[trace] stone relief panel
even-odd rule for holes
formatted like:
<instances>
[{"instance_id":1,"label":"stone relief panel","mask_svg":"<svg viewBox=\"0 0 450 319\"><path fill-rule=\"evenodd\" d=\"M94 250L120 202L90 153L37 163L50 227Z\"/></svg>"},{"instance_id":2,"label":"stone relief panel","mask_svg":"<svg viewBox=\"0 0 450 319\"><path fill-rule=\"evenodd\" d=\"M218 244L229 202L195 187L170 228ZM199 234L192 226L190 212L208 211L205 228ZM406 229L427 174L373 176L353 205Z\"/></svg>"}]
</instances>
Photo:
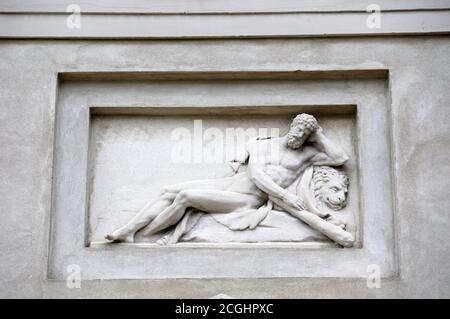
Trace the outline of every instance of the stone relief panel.
<instances>
[{"instance_id":1,"label":"stone relief panel","mask_svg":"<svg viewBox=\"0 0 450 319\"><path fill-rule=\"evenodd\" d=\"M52 201L52 220L48 278L65 280L67 266L75 263L82 267L84 279L252 278L311 277L353 278L365 276L367 264L380 264L383 278L395 274L391 176L388 88L384 79L375 78L366 80L300 81L163 81L135 82L71 81L63 82L58 95L55 124L55 148ZM287 171L293 168L293 177L280 188L291 194L304 209L289 210L263 190L260 202L244 202L245 209L225 213L206 207L188 206L176 222L152 234L146 234L154 219L130 236L107 239L134 219L149 203L157 201L175 185L198 181L231 179L248 174L251 166L260 168L257 154L263 161L275 157L275 165L262 168L278 168L287 163ZM313 116L317 122L317 130L346 156L346 163L318 163L295 170L295 161L288 157L277 156L287 149L275 142L284 138L286 142L293 120L303 112ZM299 154L303 148L317 148L317 140L307 132L299 148L290 150ZM334 181L346 196L329 200L327 191L334 187ZM248 150L251 143L271 146L262 149ZM158 215L174 203L177 193L171 203L169 198ZM258 195L239 187L238 193ZM307 211L315 220L302 220ZM294 145L299 139L292 138Z\"/></svg>"},{"instance_id":2,"label":"stone relief panel","mask_svg":"<svg viewBox=\"0 0 450 319\"><path fill-rule=\"evenodd\" d=\"M162 246L189 243L269 243L273 242L334 244L351 248L355 242L358 214L358 192L353 183L356 179L355 120L353 115L316 116L302 113L293 115L195 116L93 116L91 126L90 190L88 235L91 242L101 241L157 244ZM232 127L240 129L231 132Z\"/></svg>"}]
</instances>

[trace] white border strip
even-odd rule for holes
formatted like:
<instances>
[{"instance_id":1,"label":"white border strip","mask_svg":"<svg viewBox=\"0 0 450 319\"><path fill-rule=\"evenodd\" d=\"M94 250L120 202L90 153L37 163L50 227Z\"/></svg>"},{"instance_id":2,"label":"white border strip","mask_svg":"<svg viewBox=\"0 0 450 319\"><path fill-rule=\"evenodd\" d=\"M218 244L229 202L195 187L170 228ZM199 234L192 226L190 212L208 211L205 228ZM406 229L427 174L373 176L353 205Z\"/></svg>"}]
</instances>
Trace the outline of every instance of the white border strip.
<instances>
[{"instance_id":1,"label":"white border strip","mask_svg":"<svg viewBox=\"0 0 450 319\"><path fill-rule=\"evenodd\" d=\"M29 1L2 0L0 4L0 13L65 13L67 7L71 4L80 5L84 13L135 14L210 14L214 13L221 14L244 13L279 13L288 12L292 13L325 12L365 12L368 6L374 3L380 6L383 11L437 10L450 9L450 0L410 0L406 1L392 0L275 0L149 0L38 0Z\"/></svg>"},{"instance_id":2,"label":"white border strip","mask_svg":"<svg viewBox=\"0 0 450 319\"><path fill-rule=\"evenodd\" d=\"M72 28L68 27L69 14L0 14L0 38L26 38L117 39L190 38L247 38L302 37L360 36L450 34L450 10L433 11L387 12L381 13L380 28L368 28L367 21L370 14L353 12L341 13L288 13L284 14L200 15L159 15L81 14L80 28Z\"/></svg>"}]
</instances>

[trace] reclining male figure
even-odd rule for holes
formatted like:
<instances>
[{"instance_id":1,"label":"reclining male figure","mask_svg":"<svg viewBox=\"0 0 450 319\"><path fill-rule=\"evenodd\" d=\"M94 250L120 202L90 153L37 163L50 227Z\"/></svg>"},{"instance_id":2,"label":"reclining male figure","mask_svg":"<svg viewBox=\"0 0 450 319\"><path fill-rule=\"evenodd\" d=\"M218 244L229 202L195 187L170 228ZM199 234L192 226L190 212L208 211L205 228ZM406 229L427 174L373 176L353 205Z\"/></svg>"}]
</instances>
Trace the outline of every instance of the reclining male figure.
<instances>
[{"instance_id":1,"label":"reclining male figure","mask_svg":"<svg viewBox=\"0 0 450 319\"><path fill-rule=\"evenodd\" d=\"M146 205L140 212L125 225L107 235L106 239L118 242L122 241L133 242L135 233L145 227L143 235L148 236L163 230L179 222L188 208L195 208L205 213L223 213L240 212L257 209L266 203L269 197L274 198L295 209L303 210L305 206L300 198L286 190L302 173L306 168L313 165L341 166L349 159L340 147L325 136L315 117L305 113L295 116L291 124L289 132L284 136L276 138L260 139L249 141L246 146L248 157L247 170L230 177L204 180L197 180L166 187L160 196Z\"/></svg>"}]
</instances>

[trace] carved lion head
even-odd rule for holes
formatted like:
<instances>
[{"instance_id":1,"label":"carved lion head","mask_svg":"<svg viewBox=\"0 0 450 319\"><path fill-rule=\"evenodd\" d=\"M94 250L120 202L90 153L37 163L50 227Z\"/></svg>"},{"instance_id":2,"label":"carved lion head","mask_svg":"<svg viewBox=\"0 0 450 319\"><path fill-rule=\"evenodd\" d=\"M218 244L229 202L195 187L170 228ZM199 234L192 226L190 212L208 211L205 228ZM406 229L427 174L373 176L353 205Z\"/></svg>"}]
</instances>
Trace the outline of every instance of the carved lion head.
<instances>
[{"instance_id":1,"label":"carved lion head","mask_svg":"<svg viewBox=\"0 0 450 319\"><path fill-rule=\"evenodd\" d=\"M340 210L346 206L347 194L348 190L349 180L346 174L328 166L316 166L313 170L313 178L312 178L314 194L318 203L323 203L333 210Z\"/></svg>"}]
</instances>

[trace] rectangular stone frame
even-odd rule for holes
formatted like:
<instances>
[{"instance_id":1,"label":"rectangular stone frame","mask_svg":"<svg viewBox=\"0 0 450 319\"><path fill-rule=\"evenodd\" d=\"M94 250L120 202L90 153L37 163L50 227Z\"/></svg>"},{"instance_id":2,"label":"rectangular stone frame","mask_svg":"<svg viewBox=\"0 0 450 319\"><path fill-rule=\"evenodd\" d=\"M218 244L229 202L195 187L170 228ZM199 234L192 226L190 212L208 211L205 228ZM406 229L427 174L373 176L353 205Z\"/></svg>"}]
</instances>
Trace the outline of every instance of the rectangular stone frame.
<instances>
[{"instance_id":1,"label":"rectangular stone frame","mask_svg":"<svg viewBox=\"0 0 450 319\"><path fill-rule=\"evenodd\" d=\"M382 277L391 277L397 275L397 264L395 254L394 214L391 155L392 151L390 102L387 87L388 71L381 69L365 70L312 70L300 72L293 70L270 71L170 72L63 72L59 74L56 114L53 182L51 239L48 268L48 279L62 280L66 277L66 266L72 263L79 264L83 270L83 279L150 279L173 278L241 278L326 277L351 278L367 276L367 265L379 264ZM384 85L383 92L358 92L360 98L349 96L340 101L323 101L315 97L294 104L305 112L320 107L326 111L332 106L345 112L355 107L357 112L359 166L361 194L361 209L363 216L360 221L360 247L349 249L323 248L308 248L300 244L276 245L271 244L203 245L192 245L172 247L162 247L131 245L105 245L86 247L85 220L87 197L87 169L90 111L111 113L118 112L146 113L148 109L145 100L136 102L132 96L123 96L118 100L98 97L112 87L125 84L116 80L127 81L125 87L129 88L143 81L211 80L224 81L268 81L332 81L329 83L362 82L361 88L372 88L369 81L376 81L378 89ZM74 114L61 114L60 109L67 87L73 83L91 83L93 88L78 95L85 101L81 102L69 94L69 103L75 103ZM67 157L66 147L72 142L80 144L83 151L70 153L76 157ZM372 128L381 131L380 136L372 136ZM67 210L77 213L66 215ZM377 114L368 114L368 109Z\"/></svg>"}]
</instances>

